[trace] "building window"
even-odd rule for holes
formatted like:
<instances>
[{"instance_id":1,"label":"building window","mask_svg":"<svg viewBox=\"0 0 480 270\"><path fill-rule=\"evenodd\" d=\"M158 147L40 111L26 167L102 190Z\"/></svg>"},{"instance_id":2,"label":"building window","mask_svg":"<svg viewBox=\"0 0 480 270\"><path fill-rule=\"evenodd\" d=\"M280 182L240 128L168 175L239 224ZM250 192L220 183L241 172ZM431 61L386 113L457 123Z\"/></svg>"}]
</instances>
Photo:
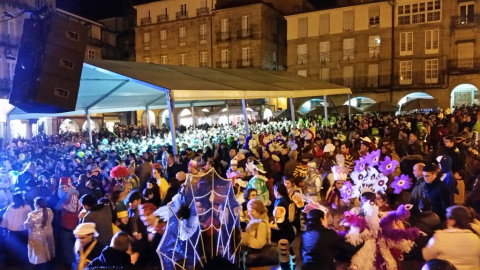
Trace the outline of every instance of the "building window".
<instances>
[{"instance_id":1,"label":"building window","mask_svg":"<svg viewBox=\"0 0 480 270\"><path fill-rule=\"evenodd\" d=\"M297 45L297 64L301 65L303 64L307 64L307 44L300 44L302 45Z\"/></svg>"},{"instance_id":2,"label":"building window","mask_svg":"<svg viewBox=\"0 0 480 270\"><path fill-rule=\"evenodd\" d=\"M187 14L187 5L185 4L181 4L180 7L180 14L186 16Z\"/></svg>"},{"instance_id":3,"label":"building window","mask_svg":"<svg viewBox=\"0 0 480 270\"><path fill-rule=\"evenodd\" d=\"M354 58L354 38L349 38L351 39L344 39L343 42L343 60L353 60Z\"/></svg>"},{"instance_id":4,"label":"building window","mask_svg":"<svg viewBox=\"0 0 480 270\"><path fill-rule=\"evenodd\" d=\"M428 84L434 84L438 83L438 59L431 59L425 61L425 83Z\"/></svg>"},{"instance_id":5,"label":"building window","mask_svg":"<svg viewBox=\"0 0 480 270\"><path fill-rule=\"evenodd\" d=\"M276 52L272 52L272 61L273 69L276 70L277 70L278 66L277 68L277 54Z\"/></svg>"},{"instance_id":6,"label":"building window","mask_svg":"<svg viewBox=\"0 0 480 270\"><path fill-rule=\"evenodd\" d=\"M379 58L380 52L380 47L381 41L380 36L370 36L369 39L369 58Z\"/></svg>"},{"instance_id":7,"label":"building window","mask_svg":"<svg viewBox=\"0 0 480 270\"><path fill-rule=\"evenodd\" d=\"M179 46L186 46L186 27L180 27L179 30Z\"/></svg>"},{"instance_id":8,"label":"building window","mask_svg":"<svg viewBox=\"0 0 480 270\"><path fill-rule=\"evenodd\" d=\"M275 39L276 41L278 34L278 22L277 20L273 20L272 23L272 29L273 39Z\"/></svg>"},{"instance_id":9,"label":"building window","mask_svg":"<svg viewBox=\"0 0 480 270\"><path fill-rule=\"evenodd\" d=\"M250 58L250 47L244 47L246 48L242 48L242 66L245 67L249 67L251 63Z\"/></svg>"},{"instance_id":10,"label":"building window","mask_svg":"<svg viewBox=\"0 0 480 270\"><path fill-rule=\"evenodd\" d=\"M179 65L181 66L185 66L186 64L186 54L180 54L179 57Z\"/></svg>"},{"instance_id":11,"label":"building window","mask_svg":"<svg viewBox=\"0 0 480 270\"><path fill-rule=\"evenodd\" d=\"M15 20L10 19L9 21L8 19L7 34L12 37L16 35L16 27Z\"/></svg>"},{"instance_id":12,"label":"building window","mask_svg":"<svg viewBox=\"0 0 480 270\"><path fill-rule=\"evenodd\" d=\"M409 55L413 55L413 32L402 32L404 33L400 33L400 55L402 56Z\"/></svg>"},{"instance_id":13,"label":"building window","mask_svg":"<svg viewBox=\"0 0 480 270\"><path fill-rule=\"evenodd\" d=\"M326 41L324 42L320 42L319 49L319 61L322 62L329 62L330 60L330 41Z\"/></svg>"},{"instance_id":14,"label":"building window","mask_svg":"<svg viewBox=\"0 0 480 270\"><path fill-rule=\"evenodd\" d=\"M165 29L160 31L160 44L161 48L166 48L167 46L167 29L166 31Z\"/></svg>"},{"instance_id":15,"label":"building window","mask_svg":"<svg viewBox=\"0 0 480 270\"><path fill-rule=\"evenodd\" d=\"M401 25L415 24L429 22L437 22L441 20L441 0L432 0L430 1L424 1L420 3L411 4L403 5L399 5L397 9L398 20L398 24Z\"/></svg>"},{"instance_id":16,"label":"building window","mask_svg":"<svg viewBox=\"0 0 480 270\"><path fill-rule=\"evenodd\" d=\"M379 87L378 86L378 64L370 64L368 67L368 87L375 88Z\"/></svg>"},{"instance_id":17,"label":"building window","mask_svg":"<svg viewBox=\"0 0 480 270\"><path fill-rule=\"evenodd\" d=\"M150 32L145 32L143 36L143 46L145 51L151 50L150 49Z\"/></svg>"},{"instance_id":18,"label":"building window","mask_svg":"<svg viewBox=\"0 0 480 270\"><path fill-rule=\"evenodd\" d=\"M207 25L205 24L201 24L199 30L199 34L200 44L206 44L207 38Z\"/></svg>"},{"instance_id":19,"label":"building window","mask_svg":"<svg viewBox=\"0 0 480 270\"><path fill-rule=\"evenodd\" d=\"M343 14L343 31L345 32L354 31L354 11L352 10L348 10L350 11L344 11Z\"/></svg>"},{"instance_id":20,"label":"building window","mask_svg":"<svg viewBox=\"0 0 480 270\"><path fill-rule=\"evenodd\" d=\"M439 53L439 30L437 29L435 30L426 30L425 33L425 53L428 54L432 54Z\"/></svg>"},{"instance_id":21,"label":"building window","mask_svg":"<svg viewBox=\"0 0 480 270\"><path fill-rule=\"evenodd\" d=\"M145 57L144 59L145 63L150 63L151 62L151 58L149 57Z\"/></svg>"},{"instance_id":22,"label":"building window","mask_svg":"<svg viewBox=\"0 0 480 270\"><path fill-rule=\"evenodd\" d=\"M242 16L242 37L246 37L250 36L250 26L249 17L248 15L246 16Z\"/></svg>"},{"instance_id":23,"label":"building window","mask_svg":"<svg viewBox=\"0 0 480 270\"><path fill-rule=\"evenodd\" d=\"M319 74L319 79L323 81L328 82L330 79L330 68L321 68Z\"/></svg>"},{"instance_id":24,"label":"building window","mask_svg":"<svg viewBox=\"0 0 480 270\"><path fill-rule=\"evenodd\" d=\"M374 28L379 27L380 23L380 6L372 6L374 7L369 7L369 26L370 28Z\"/></svg>"},{"instance_id":25,"label":"building window","mask_svg":"<svg viewBox=\"0 0 480 270\"><path fill-rule=\"evenodd\" d=\"M13 80L14 76L15 66L16 63L13 61L6 61L5 70L5 74L4 74L6 79Z\"/></svg>"},{"instance_id":26,"label":"building window","mask_svg":"<svg viewBox=\"0 0 480 270\"><path fill-rule=\"evenodd\" d=\"M227 40L229 37L229 20L227 19L222 19L221 22L221 40Z\"/></svg>"},{"instance_id":27,"label":"building window","mask_svg":"<svg viewBox=\"0 0 480 270\"><path fill-rule=\"evenodd\" d=\"M407 85L412 84L412 61L401 61L400 64L400 82L399 80L400 85Z\"/></svg>"},{"instance_id":28,"label":"building window","mask_svg":"<svg viewBox=\"0 0 480 270\"><path fill-rule=\"evenodd\" d=\"M474 42L461 42L457 44L457 63L456 67L462 69L466 69L473 68L474 66L474 57L475 51L474 46Z\"/></svg>"},{"instance_id":29,"label":"building window","mask_svg":"<svg viewBox=\"0 0 480 270\"><path fill-rule=\"evenodd\" d=\"M354 79L354 67L352 66L347 66L343 67L343 85L347 87L353 87Z\"/></svg>"},{"instance_id":30,"label":"building window","mask_svg":"<svg viewBox=\"0 0 480 270\"><path fill-rule=\"evenodd\" d=\"M221 50L221 68L229 68L229 51L227 50Z\"/></svg>"},{"instance_id":31,"label":"building window","mask_svg":"<svg viewBox=\"0 0 480 270\"><path fill-rule=\"evenodd\" d=\"M166 55L162 55L160 58L160 63L164 65L167 65L168 63L168 56Z\"/></svg>"},{"instance_id":32,"label":"building window","mask_svg":"<svg viewBox=\"0 0 480 270\"><path fill-rule=\"evenodd\" d=\"M304 38L308 36L308 17L306 18L299 18L298 21L298 38Z\"/></svg>"},{"instance_id":33,"label":"building window","mask_svg":"<svg viewBox=\"0 0 480 270\"><path fill-rule=\"evenodd\" d=\"M326 14L324 14L320 15L320 19L319 34L321 35L325 34L329 34L330 32L330 14L328 13Z\"/></svg>"},{"instance_id":34,"label":"building window","mask_svg":"<svg viewBox=\"0 0 480 270\"><path fill-rule=\"evenodd\" d=\"M460 13L460 24L463 24L474 23L474 7L475 7L474 3L461 3L460 5L459 3Z\"/></svg>"},{"instance_id":35,"label":"building window","mask_svg":"<svg viewBox=\"0 0 480 270\"><path fill-rule=\"evenodd\" d=\"M88 59L95 59L95 50L89 49L88 50Z\"/></svg>"},{"instance_id":36,"label":"building window","mask_svg":"<svg viewBox=\"0 0 480 270\"><path fill-rule=\"evenodd\" d=\"M200 67L206 67L207 65L207 52L200 52L200 60L199 58L200 62L199 60L200 64Z\"/></svg>"}]
</instances>

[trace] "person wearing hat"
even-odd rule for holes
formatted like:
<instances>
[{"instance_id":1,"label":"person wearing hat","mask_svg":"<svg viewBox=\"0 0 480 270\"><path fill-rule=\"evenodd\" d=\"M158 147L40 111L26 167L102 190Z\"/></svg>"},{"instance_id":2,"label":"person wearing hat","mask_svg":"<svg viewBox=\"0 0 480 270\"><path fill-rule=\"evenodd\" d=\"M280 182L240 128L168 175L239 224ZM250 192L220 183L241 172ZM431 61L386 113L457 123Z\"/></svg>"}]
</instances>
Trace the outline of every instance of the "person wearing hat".
<instances>
[{"instance_id":1,"label":"person wearing hat","mask_svg":"<svg viewBox=\"0 0 480 270\"><path fill-rule=\"evenodd\" d=\"M419 140L418 141L418 137L417 133L413 132L412 131L409 135L408 148L410 148L412 151L413 155L422 155L422 146Z\"/></svg>"},{"instance_id":2,"label":"person wearing hat","mask_svg":"<svg viewBox=\"0 0 480 270\"><path fill-rule=\"evenodd\" d=\"M72 269L78 270L82 270L86 268L88 264L92 261L97 257L100 256L102 251L105 246L101 243L97 241L98 233L96 229L95 223L86 222L88 223L82 223L77 226L73 232L75 236L76 240L75 247L75 262L72 266Z\"/></svg>"},{"instance_id":3,"label":"person wearing hat","mask_svg":"<svg viewBox=\"0 0 480 270\"><path fill-rule=\"evenodd\" d=\"M298 164L295 168L294 173L293 171L293 176L297 185L303 181L307 176L308 172L307 171L307 163L311 161L313 157L312 154L308 153L304 153L301 157L301 163Z\"/></svg>"},{"instance_id":4,"label":"person wearing hat","mask_svg":"<svg viewBox=\"0 0 480 270\"><path fill-rule=\"evenodd\" d=\"M130 234L128 226L129 219L127 210L120 210L116 212L117 218L117 219L115 223L115 226L112 227L114 231L114 234L121 230Z\"/></svg>"},{"instance_id":5,"label":"person wearing hat","mask_svg":"<svg viewBox=\"0 0 480 270\"><path fill-rule=\"evenodd\" d=\"M445 146L440 149L440 151L437 155L447 155L451 157L452 163L451 169L453 172L457 172L463 168L465 164L465 159L464 161L461 157L459 148L455 145L455 137L454 137L450 135L449 136L445 136L443 139L444 145Z\"/></svg>"},{"instance_id":6,"label":"person wearing hat","mask_svg":"<svg viewBox=\"0 0 480 270\"><path fill-rule=\"evenodd\" d=\"M425 193L424 197L430 199L433 205L433 211L439 216L442 221L446 220L445 212L448 207L453 204L449 191L446 185L440 178L439 171L441 170L435 164L429 163L424 166L423 171L423 177L425 181Z\"/></svg>"},{"instance_id":7,"label":"person wearing hat","mask_svg":"<svg viewBox=\"0 0 480 270\"><path fill-rule=\"evenodd\" d=\"M250 180L246 188L247 189L252 188L256 190L257 192L257 198L261 200L265 205L271 205L268 188L267 184L268 180L264 175L266 172L263 168L263 164L259 163L254 168L254 174L252 178Z\"/></svg>"},{"instance_id":8,"label":"person wearing hat","mask_svg":"<svg viewBox=\"0 0 480 270\"><path fill-rule=\"evenodd\" d=\"M359 156L362 157L366 156L370 151L371 150L372 142L370 138L366 137L363 137L359 139L361 139L361 143L359 151Z\"/></svg>"},{"instance_id":9,"label":"person wearing hat","mask_svg":"<svg viewBox=\"0 0 480 270\"><path fill-rule=\"evenodd\" d=\"M88 269L133 269L134 266L131 262L131 257L129 253L127 253L130 247L131 242L128 234L120 231L116 233L113 237L111 241L110 246L105 247L102 251L100 255L88 264Z\"/></svg>"},{"instance_id":10,"label":"person wearing hat","mask_svg":"<svg viewBox=\"0 0 480 270\"><path fill-rule=\"evenodd\" d=\"M322 178L317 172L317 165L315 162L311 161L307 163L306 170L306 177L299 182L301 187L303 182L303 185L304 193L314 201L316 202L320 202L321 200L320 193L322 186Z\"/></svg>"},{"instance_id":11,"label":"person wearing hat","mask_svg":"<svg viewBox=\"0 0 480 270\"><path fill-rule=\"evenodd\" d=\"M134 251L139 253L138 261L137 261L136 265L141 266L156 267L160 266L160 261L158 256L156 250L159 244L164 231L165 223L160 221L159 217L158 217L153 214L158 208L154 204L150 203L144 203L139 206L139 211L140 219L143 223L146 228L146 236L145 241L141 241L143 246L137 245Z\"/></svg>"},{"instance_id":12,"label":"person wearing hat","mask_svg":"<svg viewBox=\"0 0 480 270\"><path fill-rule=\"evenodd\" d=\"M188 164L188 173L192 174L193 175L199 175L198 166L198 165L197 161L192 159Z\"/></svg>"}]
</instances>

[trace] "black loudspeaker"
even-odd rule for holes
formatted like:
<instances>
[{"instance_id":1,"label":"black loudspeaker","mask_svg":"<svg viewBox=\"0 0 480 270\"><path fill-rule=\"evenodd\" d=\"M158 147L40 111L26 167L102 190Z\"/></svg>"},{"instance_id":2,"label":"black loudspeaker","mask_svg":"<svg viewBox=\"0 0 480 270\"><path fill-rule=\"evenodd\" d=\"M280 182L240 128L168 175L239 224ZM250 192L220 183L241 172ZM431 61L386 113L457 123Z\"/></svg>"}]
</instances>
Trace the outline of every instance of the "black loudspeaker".
<instances>
[{"instance_id":1,"label":"black loudspeaker","mask_svg":"<svg viewBox=\"0 0 480 270\"><path fill-rule=\"evenodd\" d=\"M35 18L25 19L13 80L12 88L9 98L10 103L28 113L59 113L75 110L88 37L88 30L86 26L69 20L55 13L51 13L43 18Z\"/></svg>"}]
</instances>

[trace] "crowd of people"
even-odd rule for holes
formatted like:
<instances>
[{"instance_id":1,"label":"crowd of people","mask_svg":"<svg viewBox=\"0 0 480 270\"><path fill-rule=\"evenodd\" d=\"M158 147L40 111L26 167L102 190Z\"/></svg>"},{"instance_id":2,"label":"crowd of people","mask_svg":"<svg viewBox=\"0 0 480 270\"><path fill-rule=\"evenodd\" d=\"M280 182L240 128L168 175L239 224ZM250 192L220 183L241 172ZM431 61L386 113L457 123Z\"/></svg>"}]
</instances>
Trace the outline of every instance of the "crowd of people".
<instances>
[{"instance_id":1,"label":"crowd of people","mask_svg":"<svg viewBox=\"0 0 480 270\"><path fill-rule=\"evenodd\" d=\"M236 259L215 257L210 263L241 269L269 269L275 265L283 269L422 269L480 269L480 157L478 153L478 138L477 107L462 107L451 111L437 111L396 116L378 114L332 117L327 127L321 117L303 118L293 124L288 120L250 123L250 134L243 133L243 124L183 128L177 131L178 154L173 152L168 129L152 129L152 135L147 135L146 128L117 125L113 131L103 130L94 134L94 141L91 145L86 134L68 133L52 136L41 134L30 140L19 138L13 140L13 144L3 143L0 158L0 214L1 220L0 255L9 269L162 269L162 263L157 252L168 221L156 214L171 203L192 176L199 177L212 170L230 181L239 204L240 221L238 225L242 242L241 256ZM222 219L217 217L200 221L207 232L214 234L222 224ZM205 204L194 204L197 213L209 211Z\"/></svg>"}]
</instances>

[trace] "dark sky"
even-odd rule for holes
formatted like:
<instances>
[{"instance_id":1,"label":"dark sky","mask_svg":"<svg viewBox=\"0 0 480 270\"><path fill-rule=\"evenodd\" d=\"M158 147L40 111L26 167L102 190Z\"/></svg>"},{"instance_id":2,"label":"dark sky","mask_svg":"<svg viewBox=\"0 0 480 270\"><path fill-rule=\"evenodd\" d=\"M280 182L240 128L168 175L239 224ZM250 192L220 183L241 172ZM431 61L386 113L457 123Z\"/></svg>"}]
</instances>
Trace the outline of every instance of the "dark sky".
<instances>
[{"instance_id":1,"label":"dark sky","mask_svg":"<svg viewBox=\"0 0 480 270\"><path fill-rule=\"evenodd\" d=\"M127 12L132 11L132 6L149 2L154 2L159 0L57 0L57 7L81 16L91 19L96 20L110 17L119 16L125 15ZM335 0L309 0L319 8L324 8L331 7Z\"/></svg>"}]
</instances>

